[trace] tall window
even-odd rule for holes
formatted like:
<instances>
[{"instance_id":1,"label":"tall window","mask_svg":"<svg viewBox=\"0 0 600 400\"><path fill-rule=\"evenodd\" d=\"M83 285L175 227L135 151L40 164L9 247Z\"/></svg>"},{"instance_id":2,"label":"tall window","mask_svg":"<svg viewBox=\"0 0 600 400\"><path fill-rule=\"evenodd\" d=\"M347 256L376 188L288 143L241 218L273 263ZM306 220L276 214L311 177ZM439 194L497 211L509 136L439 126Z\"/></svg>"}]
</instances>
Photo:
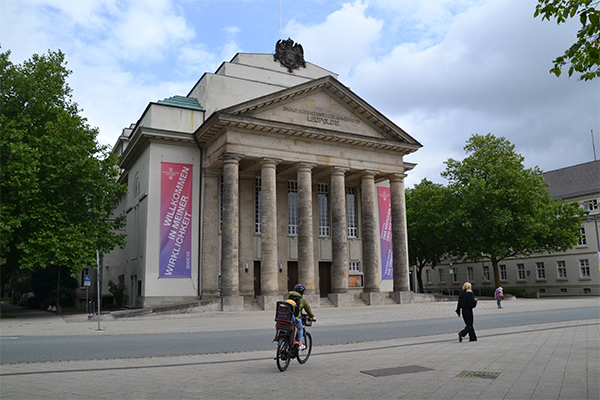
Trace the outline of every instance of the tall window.
<instances>
[{"instance_id":1,"label":"tall window","mask_svg":"<svg viewBox=\"0 0 600 400\"><path fill-rule=\"evenodd\" d=\"M545 271L545 267L543 262L537 262L536 265L537 275L537 279L546 279Z\"/></svg>"},{"instance_id":2,"label":"tall window","mask_svg":"<svg viewBox=\"0 0 600 400\"><path fill-rule=\"evenodd\" d=\"M254 192L255 202L255 233L260 235L261 231L261 188L262 182L261 178L255 178L255 188Z\"/></svg>"},{"instance_id":3,"label":"tall window","mask_svg":"<svg viewBox=\"0 0 600 400\"><path fill-rule=\"evenodd\" d=\"M583 260L579 260L580 264L580 274L581 278L589 278L591 277L589 263L587 259Z\"/></svg>"},{"instance_id":4,"label":"tall window","mask_svg":"<svg viewBox=\"0 0 600 400\"><path fill-rule=\"evenodd\" d=\"M439 269L439 275L440 281L441 283L445 282L445 274L444 269Z\"/></svg>"},{"instance_id":5,"label":"tall window","mask_svg":"<svg viewBox=\"0 0 600 400\"><path fill-rule=\"evenodd\" d=\"M473 267L467 267L467 281L472 282L474 281L474 278Z\"/></svg>"},{"instance_id":6,"label":"tall window","mask_svg":"<svg viewBox=\"0 0 600 400\"><path fill-rule=\"evenodd\" d=\"M566 265L565 261L557 261L557 266L558 278L567 278L567 274Z\"/></svg>"},{"instance_id":7,"label":"tall window","mask_svg":"<svg viewBox=\"0 0 600 400\"><path fill-rule=\"evenodd\" d=\"M483 266L483 281L488 282L490 281L490 273L489 266Z\"/></svg>"},{"instance_id":8,"label":"tall window","mask_svg":"<svg viewBox=\"0 0 600 400\"><path fill-rule=\"evenodd\" d=\"M526 278L526 276L524 264L517 264L518 278L520 280L525 280Z\"/></svg>"},{"instance_id":9,"label":"tall window","mask_svg":"<svg viewBox=\"0 0 600 400\"><path fill-rule=\"evenodd\" d=\"M507 281L507 269L506 265L500 265L499 268L500 275L500 279L505 281L506 279Z\"/></svg>"},{"instance_id":10,"label":"tall window","mask_svg":"<svg viewBox=\"0 0 600 400\"><path fill-rule=\"evenodd\" d=\"M454 268L453 269L452 279L455 284L456 283L459 281L457 271L458 273L458 269L456 267Z\"/></svg>"},{"instance_id":11,"label":"tall window","mask_svg":"<svg viewBox=\"0 0 600 400\"><path fill-rule=\"evenodd\" d=\"M298 235L298 183L295 181L288 181L288 235Z\"/></svg>"},{"instance_id":12,"label":"tall window","mask_svg":"<svg viewBox=\"0 0 600 400\"><path fill-rule=\"evenodd\" d=\"M432 283L432 277L431 270L427 269L426 272L426 280L428 284Z\"/></svg>"},{"instance_id":13,"label":"tall window","mask_svg":"<svg viewBox=\"0 0 600 400\"><path fill-rule=\"evenodd\" d=\"M346 187L346 206L348 237L353 238L357 238L357 215L356 192L356 187Z\"/></svg>"},{"instance_id":14,"label":"tall window","mask_svg":"<svg viewBox=\"0 0 600 400\"><path fill-rule=\"evenodd\" d=\"M319 217L319 236L329 236L330 234L329 216L328 205L328 184L318 184L318 195Z\"/></svg>"},{"instance_id":15,"label":"tall window","mask_svg":"<svg viewBox=\"0 0 600 400\"><path fill-rule=\"evenodd\" d=\"M578 242L578 245L582 246L587 244L586 241L586 235L585 228L583 227L580 228L581 237Z\"/></svg>"}]
</instances>

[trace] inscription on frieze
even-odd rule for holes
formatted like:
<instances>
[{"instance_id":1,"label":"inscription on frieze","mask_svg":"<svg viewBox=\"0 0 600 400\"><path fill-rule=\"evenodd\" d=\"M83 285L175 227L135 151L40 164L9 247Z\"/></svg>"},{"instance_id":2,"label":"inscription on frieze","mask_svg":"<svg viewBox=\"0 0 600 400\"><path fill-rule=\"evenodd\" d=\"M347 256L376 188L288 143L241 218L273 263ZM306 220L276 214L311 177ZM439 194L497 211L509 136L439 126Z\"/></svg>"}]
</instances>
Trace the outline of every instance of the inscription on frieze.
<instances>
[{"instance_id":1,"label":"inscription on frieze","mask_svg":"<svg viewBox=\"0 0 600 400\"><path fill-rule=\"evenodd\" d=\"M341 115L331 114L333 113L315 111L297 108L293 108L284 106L283 111L285 112L298 114L305 115L308 122L316 123L331 126L340 126L340 123L345 122L347 123L360 124L361 121L359 119Z\"/></svg>"}]
</instances>

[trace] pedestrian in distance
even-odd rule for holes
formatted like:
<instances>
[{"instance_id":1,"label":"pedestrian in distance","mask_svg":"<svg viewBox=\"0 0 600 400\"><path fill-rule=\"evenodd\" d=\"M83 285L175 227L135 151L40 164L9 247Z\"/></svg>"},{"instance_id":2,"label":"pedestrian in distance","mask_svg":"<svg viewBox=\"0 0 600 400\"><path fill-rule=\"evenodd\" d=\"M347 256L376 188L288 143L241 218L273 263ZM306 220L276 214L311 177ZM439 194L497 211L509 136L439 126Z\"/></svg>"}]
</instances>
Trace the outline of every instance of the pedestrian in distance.
<instances>
[{"instance_id":1,"label":"pedestrian in distance","mask_svg":"<svg viewBox=\"0 0 600 400\"><path fill-rule=\"evenodd\" d=\"M475 299L471 284L467 281L463 286L463 291L459 295L459 297L456 312L459 318L462 311L462 316L465 323L465 328L458 333L460 343L467 334L469 335L469 341L477 341L476 333L473 327L473 310L477 304L477 300Z\"/></svg>"},{"instance_id":2,"label":"pedestrian in distance","mask_svg":"<svg viewBox=\"0 0 600 400\"><path fill-rule=\"evenodd\" d=\"M501 302L503 299L503 289L502 287L498 287L495 292L495 294L494 296L497 302L497 305L499 309L502 309Z\"/></svg>"}]
</instances>

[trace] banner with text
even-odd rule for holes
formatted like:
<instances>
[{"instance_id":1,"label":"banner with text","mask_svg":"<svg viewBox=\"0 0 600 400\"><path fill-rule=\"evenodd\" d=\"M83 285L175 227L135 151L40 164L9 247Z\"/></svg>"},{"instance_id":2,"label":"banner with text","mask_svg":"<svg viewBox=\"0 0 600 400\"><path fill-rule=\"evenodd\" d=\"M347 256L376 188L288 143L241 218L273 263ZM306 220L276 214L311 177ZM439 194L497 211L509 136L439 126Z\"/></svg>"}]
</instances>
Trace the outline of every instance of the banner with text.
<instances>
[{"instance_id":1,"label":"banner with text","mask_svg":"<svg viewBox=\"0 0 600 400\"><path fill-rule=\"evenodd\" d=\"M191 232L192 202L192 164L185 164L161 162L161 203L160 216L161 220L160 243L159 278L191 278Z\"/></svg>"},{"instance_id":2,"label":"banner with text","mask_svg":"<svg viewBox=\"0 0 600 400\"><path fill-rule=\"evenodd\" d=\"M379 214L380 236L381 259L382 271L382 279L393 279L393 258L391 212L390 187L378 187L378 202Z\"/></svg>"}]
</instances>

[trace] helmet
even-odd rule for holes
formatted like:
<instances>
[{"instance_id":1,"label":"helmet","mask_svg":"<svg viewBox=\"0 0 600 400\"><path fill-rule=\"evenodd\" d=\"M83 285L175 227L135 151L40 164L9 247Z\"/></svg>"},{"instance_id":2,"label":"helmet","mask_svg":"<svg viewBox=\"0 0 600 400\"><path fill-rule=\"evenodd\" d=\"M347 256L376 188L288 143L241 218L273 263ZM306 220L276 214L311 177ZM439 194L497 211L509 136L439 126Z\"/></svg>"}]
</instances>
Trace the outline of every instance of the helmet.
<instances>
[{"instance_id":1,"label":"helmet","mask_svg":"<svg viewBox=\"0 0 600 400\"><path fill-rule=\"evenodd\" d=\"M294 290L302 295L304 294L305 288L302 284L298 284L294 286Z\"/></svg>"},{"instance_id":2,"label":"helmet","mask_svg":"<svg viewBox=\"0 0 600 400\"><path fill-rule=\"evenodd\" d=\"M291 304L292 306L296 306L297 305L295 301L291 299L289 299L284 302Z\"/></svg>"}]
</instances>

